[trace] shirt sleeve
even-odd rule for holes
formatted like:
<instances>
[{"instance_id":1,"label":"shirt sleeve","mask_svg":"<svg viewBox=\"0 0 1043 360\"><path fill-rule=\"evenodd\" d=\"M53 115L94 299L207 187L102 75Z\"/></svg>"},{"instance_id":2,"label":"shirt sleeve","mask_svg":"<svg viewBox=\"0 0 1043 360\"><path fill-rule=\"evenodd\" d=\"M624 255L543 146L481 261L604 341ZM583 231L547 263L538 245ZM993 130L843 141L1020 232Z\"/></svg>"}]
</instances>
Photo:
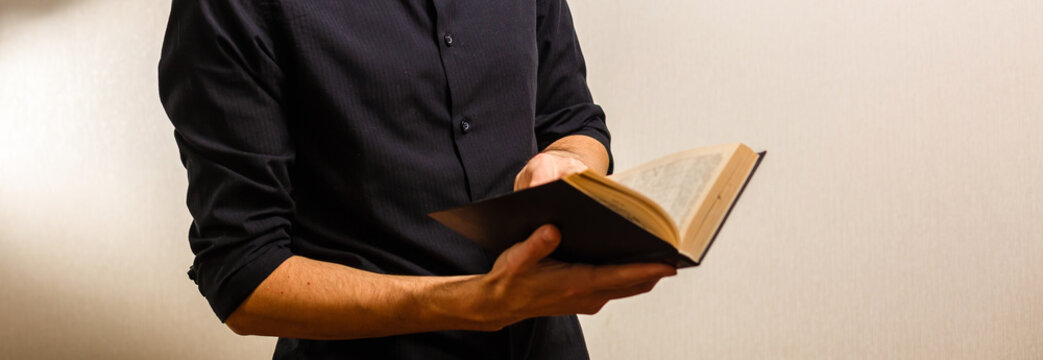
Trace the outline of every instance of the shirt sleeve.
<instances>
[{"instance_id":1,"label":"shirt sleeve","mask_svg":"<svg viewBox=\"0 0 1043 360\"><path fill-rule=\"evenodd\" d=\"M605 115L601 107L594 103L586 81L586 67L567 2L563 0L542 0L538 2L537 21L538 66L535 129L538 146L541 151L558 139L570 135L586 135L598 140L609 153L609 174L613 169L613 161L610 146L610 135L605 122Z\"/></svg>"},{"instance_id":2,"label":"shirt sleeve","mask_svg":"<svg viewBox=\"0 0 1043 360\"><path fill-rule=\"evenodd\" d=\"M187 206L194 219L188 237L195 259L189 273L222 322L235 310L272 271L291 255L289 230L294 209L289 172L295 155L281 103L283 74L276 62L277 52L267 31L265 2L240 0L205 1L193 0L174 0L159 65L159 86L161 100L175 129L174 135L188 178Z\"/></svg>"}]
</instances>

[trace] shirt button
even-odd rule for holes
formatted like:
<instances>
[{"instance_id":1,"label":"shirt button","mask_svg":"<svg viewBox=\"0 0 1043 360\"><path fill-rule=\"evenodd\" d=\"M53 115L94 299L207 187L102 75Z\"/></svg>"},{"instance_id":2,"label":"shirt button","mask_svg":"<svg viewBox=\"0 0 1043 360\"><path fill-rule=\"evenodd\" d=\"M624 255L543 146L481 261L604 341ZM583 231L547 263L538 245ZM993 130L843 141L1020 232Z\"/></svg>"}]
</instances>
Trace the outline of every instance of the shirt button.
<instances>
[{"instance_id":1,"label":"shirt button","mask_svg":"<svg viewBox=\"0 0 1043 360\"><path fill-rule=\"evenodd\" d=\"M446 34L443 38L445 45L450 47L453 45L454 41L454 39L452 35L450 34Z\"/></svg>"},{"instance_id":2,"label":"shirt button","mask_svg":"<svg viewBox=\"0 0 1043 360\"><path fill-rule=\"evenodd\" d=\"M472 126L471 126L470 122L466 121L462 121L460 127L461 127L461 131L466 134L467 133L471 130Z\"/></svg>"}]
</instances>

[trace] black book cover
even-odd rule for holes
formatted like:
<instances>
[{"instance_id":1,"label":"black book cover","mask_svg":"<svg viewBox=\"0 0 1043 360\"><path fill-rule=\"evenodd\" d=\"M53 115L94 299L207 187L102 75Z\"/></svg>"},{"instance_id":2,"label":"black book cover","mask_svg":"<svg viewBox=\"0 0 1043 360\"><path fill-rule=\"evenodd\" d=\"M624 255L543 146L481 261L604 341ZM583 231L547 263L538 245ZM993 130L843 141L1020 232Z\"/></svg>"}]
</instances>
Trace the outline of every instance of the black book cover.
<instances>
[{"instance_id":1,"label":"black book cover","mask_svg":"<svg viewBox=\"0 0 1043 360\"><path fill-rule=\"evenodd\" d=\"M550 183L466 205L429 214L434 219L482 246L494 257L515 243L527 239L535 229L544 224L555 224L561 232L562 242L551 257L566 262L597 264L644 262L663 262L679 268L699 265L706 252L698 259L693 260L681 254L671 245L646 231L583 193L561 179ZM762 152L721 223L722 227L766 153ZM720 231L720 225L709 242L711 246Z\"/></svg>"}]
</instances>

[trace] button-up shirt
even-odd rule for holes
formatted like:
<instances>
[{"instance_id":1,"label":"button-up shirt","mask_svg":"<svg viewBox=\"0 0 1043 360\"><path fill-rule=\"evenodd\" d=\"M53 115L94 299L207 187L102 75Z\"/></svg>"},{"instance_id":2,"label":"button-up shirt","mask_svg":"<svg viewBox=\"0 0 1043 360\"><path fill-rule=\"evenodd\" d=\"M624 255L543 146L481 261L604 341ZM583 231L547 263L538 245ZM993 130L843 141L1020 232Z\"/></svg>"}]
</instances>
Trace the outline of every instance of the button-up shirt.
<instances>
[{"instance_id":1,"label":"button-up shirt","mask_svg":"<svg viewBox=\"0 0 1043 360\"><path fill-rule=\"evenodd\" d=\"M563 136L582 134L598 140L608 149L609 137L601 108L593 103L585 81L585 66L565 0L219 0L174 0L159 67L161 99L175 128L174 134L189 181L187 205L194 219L188 239L195 258L190 275L223 322L266 277L289 256L297 255L385 274L436 275L487 273L496 257L429 218L426 213L511 192L514 177L531 156ZM586 358L586 349L575 316L531 319L497 332L448 331L349 341L278 340L276 358L363 358L400 359L485 358Z\"/></svg>"}]
</instances>

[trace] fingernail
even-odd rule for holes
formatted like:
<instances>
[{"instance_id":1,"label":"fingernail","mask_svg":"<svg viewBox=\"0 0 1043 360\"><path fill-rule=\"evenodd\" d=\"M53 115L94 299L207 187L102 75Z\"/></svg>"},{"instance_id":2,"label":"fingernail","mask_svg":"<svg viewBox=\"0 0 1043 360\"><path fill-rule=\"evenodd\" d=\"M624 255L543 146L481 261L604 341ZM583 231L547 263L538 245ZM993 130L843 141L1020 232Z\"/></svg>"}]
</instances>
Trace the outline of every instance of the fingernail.
<instances>
[{"instance_id":1,"label":"fingernail","mask_svg":"<svg viewBox=\"0 0 1043 360\"><path fill-rule=\"evenodd\" d=\"M543 241L548 242L552 242L552 230L548 227L546 227L541 230L541 234L540 235Z\"/></svg>"}]
</instances>

